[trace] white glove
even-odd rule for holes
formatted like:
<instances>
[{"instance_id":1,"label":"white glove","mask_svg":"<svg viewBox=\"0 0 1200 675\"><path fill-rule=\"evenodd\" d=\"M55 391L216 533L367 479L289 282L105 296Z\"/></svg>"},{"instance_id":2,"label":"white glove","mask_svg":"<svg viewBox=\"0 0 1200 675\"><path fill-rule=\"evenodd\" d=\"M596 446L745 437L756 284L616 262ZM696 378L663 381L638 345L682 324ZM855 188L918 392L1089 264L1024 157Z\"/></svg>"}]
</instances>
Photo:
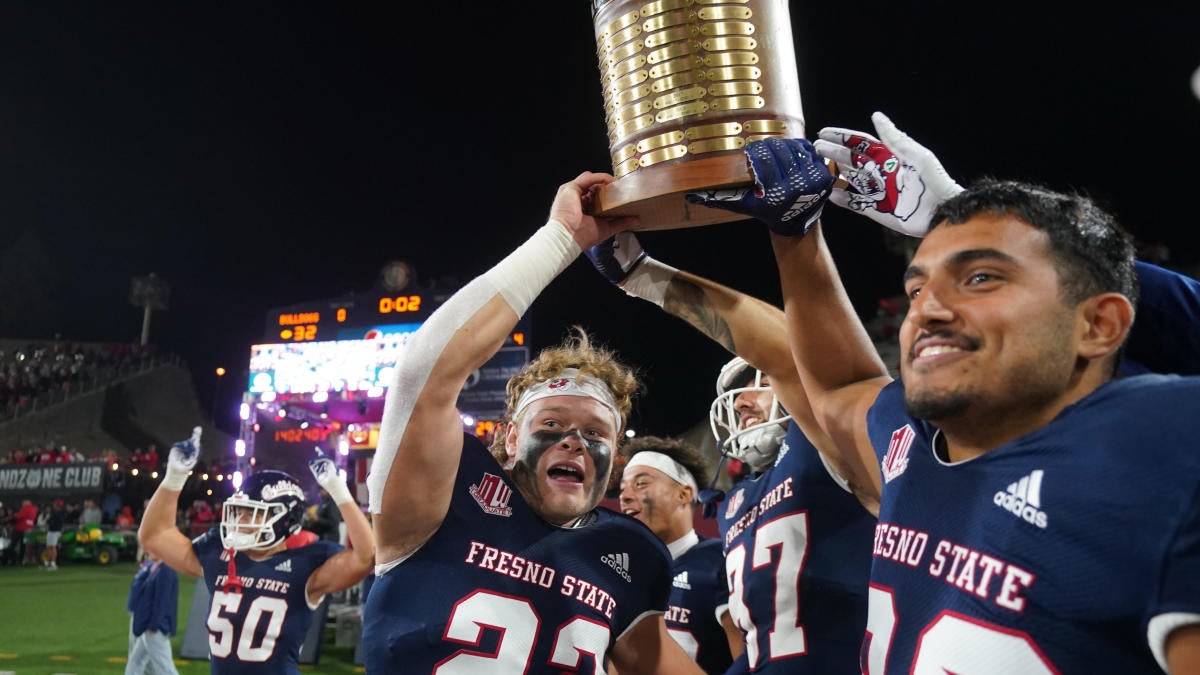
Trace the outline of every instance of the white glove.
<instances>
[{"instance_id":1,"label":"white glove","mask_svg":"<svg viewBox=\"0 0 1200 675\"><path fill-rule=\"evenodd\" d=\"M200 439L202 431L200 425L193 428L192 435L189 439L175 443L171 447L164 477L161 483L162 487L178 492L182 490L187 479L199 457L200 451Z\"/></svg>"},{"instance_id":2,"label":"white glove","mask_svg":"<svg viewBox=\"0 0 1200 675\"><path fill-rule=\"evenodd\" d=\"M901 131L882 112L874 112L871 118L879 138L863 132L837 127L822 128L814 145L817 153L838 165L839 177L849 185L844 188L834 188L830 199L834 204L863 214L890 229L913 237L923 237L929 229L931 216L939 204L965 190L952 179L932 152Z\"/></svg>"},{"instance_id":3,"label":"white glove","mask_svg":"<svg viewBox=\"0 0 1200 675\"><path fill-rule=\"evenodd\" d=\"M334 502L339 506L353 500L352 496L346 483L339 474L338 470L333 460L325 456L319 447L315 448L318 458L309 460L308 465L318 484L329 493Z\"/></svg>"}]
</instances>

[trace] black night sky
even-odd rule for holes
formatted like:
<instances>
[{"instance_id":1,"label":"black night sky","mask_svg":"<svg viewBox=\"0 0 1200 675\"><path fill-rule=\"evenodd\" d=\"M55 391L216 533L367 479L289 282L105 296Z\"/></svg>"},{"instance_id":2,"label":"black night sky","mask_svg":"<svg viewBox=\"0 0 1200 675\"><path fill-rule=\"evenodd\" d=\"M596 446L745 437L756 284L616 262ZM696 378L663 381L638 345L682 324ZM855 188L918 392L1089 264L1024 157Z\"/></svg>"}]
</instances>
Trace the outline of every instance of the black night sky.
<instances>
[{"instance_id":1,"label":"black night sky","mask_svg":"<svg viewBox=\"0 0 1200 675\"><path fill-rule=\"evenodd\" d=\"M542 224L557 186L584 170L611 170L589 2L557 0L544 3L2 2L0 15L0 335L13 338L132 342L140 337L143 312L128 302L131 278L154 272L172 285L170 308L152 315L150 341L189 360L204 402L212 395L214 367L227 367L217 424L230 431L251 343L261 342L267 309L369 289L387 260L405 260L417 270L418 284L464 282L487 269ZM1200 4L1143 2L1102 9L1091 3L790 3L808 136L827 125L870 130L870 112L880 110L934 151L960 183L986 175L1027 179L1088 192L1113 209L1141 243L1166 245L1172 266L1196 268L1194 196L1200 187L1200 105L1190 83L1200 62ZM581 258L531 308L533 347L555 343L577 322L642 369L649 388L634 422L649 433L676 434L704 417L724 353L679 321L610 287ZM778 302L778 283L765 229L752 221L643 234L645 249L664 261ZM878 226L829 206L827 234L854 300L865 311L898 289L902 259L886 251Z\"/></svg>"}]
</instances>

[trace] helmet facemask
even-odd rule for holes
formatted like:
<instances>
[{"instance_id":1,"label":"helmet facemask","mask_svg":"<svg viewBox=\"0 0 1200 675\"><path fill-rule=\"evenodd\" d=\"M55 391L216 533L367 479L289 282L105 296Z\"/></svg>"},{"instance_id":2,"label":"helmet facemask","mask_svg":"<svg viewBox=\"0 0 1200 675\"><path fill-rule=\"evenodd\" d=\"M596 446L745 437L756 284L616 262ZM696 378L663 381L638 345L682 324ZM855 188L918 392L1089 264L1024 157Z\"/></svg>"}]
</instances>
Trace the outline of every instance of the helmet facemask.
<instances>
[{"instance_id":1,"label":"helmet facemask","mask_svg":"<svg viewBox=\"0 0 1200 675\"><path fill-rule=\"evenodd\" d=\"M238 551L258 551L271 549L299 530L304 506L304 492L291 477L283 472L267 471L251 476L239 491L226 500L222 506L222 519L220 525L220 533L223 546Z\"/></svg>"},{"instance_id":2,"label":"helmet facemask","mask_svg":"<svg viewBox=\"0 0 1200 675\"><path fill-rule=\"evenodd\" d=\"M710 426L723 454L746 464L754 472L762 471L774 462L786 433L786 424L792 418L782 407L770 386L763 382L764 375L740 357L736 357L723 367L717 379L717 396L710 408ZM744 393L757 394L764 392L771 394L771 403L767 411L765 420L740 429L740 415L736 407L737 398Z\"/></svg>"},{"instance_id":3,"label":"helmet facemask","mask_svg":"<svg viewBox=\"0 0 1200 675\"><path fill-rule=\"evenodd\" d=\"M233 496L223 504L223 514L220 530L223 546L237 550L263 550L271 548L277 543L274 524L287 514L287 508L283 504L262 502Z\"/></svg>"}]
</instances>

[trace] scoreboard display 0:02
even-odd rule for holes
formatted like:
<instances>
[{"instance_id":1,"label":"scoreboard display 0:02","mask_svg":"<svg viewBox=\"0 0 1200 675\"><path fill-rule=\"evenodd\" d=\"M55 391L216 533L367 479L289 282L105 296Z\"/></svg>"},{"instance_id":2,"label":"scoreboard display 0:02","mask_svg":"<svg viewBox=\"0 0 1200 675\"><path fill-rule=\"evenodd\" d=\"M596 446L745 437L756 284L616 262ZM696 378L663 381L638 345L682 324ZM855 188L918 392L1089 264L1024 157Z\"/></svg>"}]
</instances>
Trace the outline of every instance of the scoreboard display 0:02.
<instances>
[{"instance_id":1,"label":"scoreboard display 0:02","mask_svg":"<svg viewBox=\"0 0 1200 675\"><path fill-rule=\"evenodd\" d=\"M375 326L402 321L422 320L432 309L422 294L400 295L384 295L373 294L340 300L294 306L271 311L266 340L285 342L301 342L337 340L340 332L346 329L361 329L365 331Z\"/></svg>"}]
</instances>

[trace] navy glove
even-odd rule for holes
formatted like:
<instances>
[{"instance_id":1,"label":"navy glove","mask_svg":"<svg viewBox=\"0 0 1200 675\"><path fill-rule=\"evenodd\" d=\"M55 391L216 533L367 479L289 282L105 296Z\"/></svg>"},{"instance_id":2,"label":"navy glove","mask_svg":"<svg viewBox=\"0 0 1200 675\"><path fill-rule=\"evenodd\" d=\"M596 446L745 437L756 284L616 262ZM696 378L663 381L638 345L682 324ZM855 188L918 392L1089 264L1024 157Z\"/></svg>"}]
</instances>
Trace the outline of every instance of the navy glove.
<instances>
[{"instance_id":1,"label":"navy glove","mask_svg":"<svg viewBox=\"0 0 1200 675\"><path fill-rule=\"evenodd\" d=\"M623 284L637 266L646 259L647 255L632 232L624 231L600 243L586 249L585 254L599 273L612 283L619 286Z\"/></svg>"},{"instance_id":2,"label":"navy glove","mask_svg":"<svg viewBox=\"0 0 1200 675\"><path fill-rule=\"evenodd\" d=\"M585 253L594 266L607 280L621 288L629 295L653 302L662 308L666 294L671 281L678 270L651 257L644 251L633 232L623 231L604 241L587 249Z\"/></svg>"},{"instance_id":3,"label":"navy glove","mask_svg":"<svg viewBox=\"0 0 1200 675\"><path fill-rule=\"evenodd\" d=\"M713 208L720 208L761 220L775 233L790 236L803 236L819 218L835 180L808 140L773 137L749 143L745 148L754 176L754 187L730 190L715 190L685 195L689 202Z\"/></svg>"}]
</instances>

